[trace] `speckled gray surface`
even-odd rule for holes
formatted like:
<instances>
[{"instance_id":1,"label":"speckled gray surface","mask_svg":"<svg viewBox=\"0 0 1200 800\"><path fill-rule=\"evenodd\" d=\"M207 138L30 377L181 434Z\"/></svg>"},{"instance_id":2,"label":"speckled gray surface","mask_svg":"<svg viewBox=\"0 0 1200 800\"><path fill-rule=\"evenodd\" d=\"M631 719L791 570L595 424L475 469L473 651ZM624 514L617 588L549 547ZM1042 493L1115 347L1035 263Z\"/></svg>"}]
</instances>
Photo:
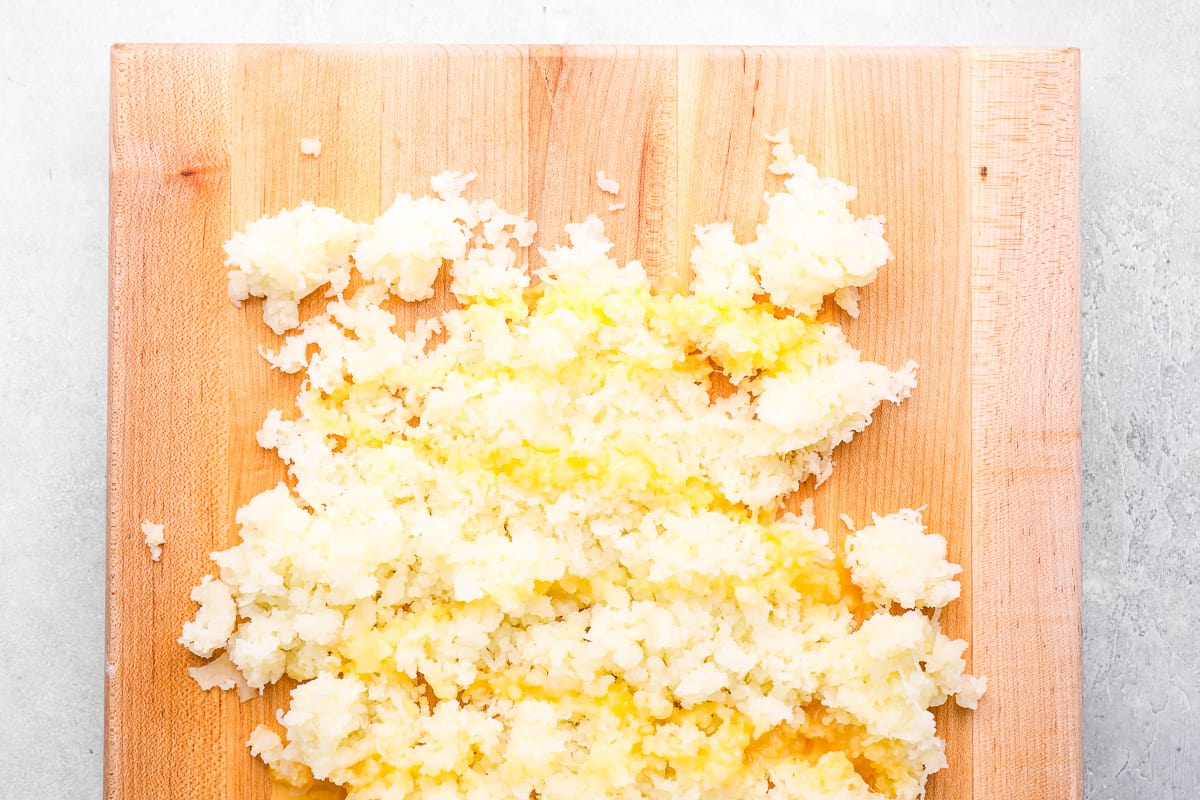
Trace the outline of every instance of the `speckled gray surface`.
<instances>
[{"instance_id":1,"label":"speckled gray surface","mask_svg":"<svg viewBox=\"0 0 1200 800\"><path fill-rule=\"evenodd\" d=\"M1030 0L963 0L827 3L806 11L798 2L521 2L319 2L315 0L197 3L162 12L130 0L91 2L6 5L0 29L0 233L7 290L0 299L0 408L0 666L0 796L14 800L97 798L101 792L106 281L108 45L116 41L509 41L820 44L1054 44L1082 48L1084 428L1085 797L1089 800L1189 800L1200 797L1200 733L1191 704L1200 701L1200 606L1193 601L1200 564L1200 315L1200 8L1193 0L1134 3Z\"/></svg>"}]
</instances>

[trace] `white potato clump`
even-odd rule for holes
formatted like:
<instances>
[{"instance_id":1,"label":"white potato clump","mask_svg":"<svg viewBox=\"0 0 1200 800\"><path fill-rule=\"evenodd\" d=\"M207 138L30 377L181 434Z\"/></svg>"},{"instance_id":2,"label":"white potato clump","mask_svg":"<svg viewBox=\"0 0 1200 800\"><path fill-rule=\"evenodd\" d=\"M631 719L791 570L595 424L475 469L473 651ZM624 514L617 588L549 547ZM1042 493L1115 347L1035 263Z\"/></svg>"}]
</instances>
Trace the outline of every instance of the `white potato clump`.
<instances>
[{"instance_id":1,"label":"white potato clump","mask_svg":"<svg viewBox=\"0 0 1200 800\"><path fill-rule=\"evenodd\" d=\"M471 234L474 206L459 196L470 176L444 174L431 180L443 196L414 198L407 194L399 195L391 207L368 226L364 226L362 239L354 253L356 267L365 278L386 284L399 298L410 302L433 297L433 285L444 261L460 259L464 256Z\"/></svg>"},{"instance_id":2,"label":"white potato clump","mask_svg":"<svg viewBox=\"0 0 1200 800\"><path fill-rule=\"evenodd\" d=\"M155 523L145 519L140 526L144 541L150 552L151 560L156 562L160 560L165 541L164 525Z\"/></svg>"},{"instance_id":3,"label":"white potato clump","mask_svg":"<svg viewBox=\"0 0 1200 800\"><path fill-rule=\"evenodd\" d=\"M222 690L236 690L239 698L243 702L261 693L250 687L244 676L231 661L225 652L201 666L188 668L188 673L203 691L208 691L214 688Z\"/></svg>"},{"instance_id":4,"label":"white potato clump","mask_svg":"<svg viewBox=\"0 0 1200 800\"><path fill-rule=\"evenodd\" d=\"M916 798L945 759L930 709L952 696L972 707L984 685L965 673L964 642L946 637L921 611L892 615L889 604L938 608L958 592L942 541L902 512L857 532L845 556L835 553L807 503L796 515L780 508L803 480L829 476L832 450L866 427L880 402L900 402L915 385L913 363L895 370L863 360L837 327L809 316L824 296L865 282L887 255L874 223L848 217L845 186L812 178L794 157L781 167L795 172L755 242L739 244L723 226L699 228L691 291L656 291L639 262L618 265L596 216L566 227L568 243L545 250L532 288L526 261L534 227L524 216L461 197L470 176L447 172L432 181L438 197L405 197L363 231L353 260L366 285L332 301L267 359L280 370L304 373L295 419L273 410L257 436L287 464L289 479L239 509L240 544L212 556L221 571L192 594L202 606L181 641L206 658L221 647L253 689L289 677L299 682L280 718L287 740L264 726L248 744L280 777L295 783L322 778L345 786L351 799L472 797L607 798ZM406 332L385 300L426 298L445 263L461 305ZM860 590L841 581L845 566Z\"/></svg>"},{"instance_id":5,"label":"white potato clump","mask_svg":"<svg viewBox=\"0 0 1200 800\"><path fill-rule=\"evenodd\" d=\"M226 264L237 268L229 272L229 297L237 305L252 296L264 298L263 312L266 323L278 335L299 325L298 302L320 287L329 283L332 295L341 292L348 284L350 276L349 258L357 242L359 226L332 209L319 207L307 202L300 206L247 224L245 230L235 233L225 244Z\"/></svg>"},{"instance_id":6,"label":"white potato clump","mask_svg":"<svg viewBox=\"0 0 1200 800\"><path fill-rule=\"evenodd\" d=\"M776 143L771 171L786 176L784 192L766 195L767 219L758 226L756 240L742 245L734 242L731 223L722 222L696 228L699 245L691 255L696 272L712 271L711 261L724 268L715 275L698 274L695 291L721 291L726 283L741 297L761 293L768 295L773 304L810 317L819 310L826 296L833 294L837 302L857 317L857 287L868 285L892 255L884 236L883 218L872 216L857 219L846 207L856 196L856 189L830 177L822 178L805 158L794 153L786 128L770 139Z\"/></svg>"},{"instance_id":7,"label":"white potato clump","mask_svg":"<svg viewBox=\"0 0 1200 800\"><path fill-rule=\"evenodd\" d=\"M300 149L301 153L316 158L320 155L322 148L322 143L320 139L313 137L307 137L300 140Z\"/></svg>"},{"instance_id":8,"label":"white potato clump","mask_svg":"<svg viewBox=\"0 0 1200 800\"><path fill-rule=\"evenodd\" d=\"M961 567L946 560L947 542L943 536L926 533L919 511L904 509L894 514L874 517L874 524L857 531L845 539L846 562L855 583L861 587L868 602L886 604L894 602L906 609L923 608L940 608L959 597L960 587L954 578L962 571Z\"/></svg>"},{"instance_id":9,"label":"white potato clump","mask_svg":"<svg viewBox=\"0 0 1200 800\"><path fill-rule=\"evenodd\" d=\"M219 649L225 647L235 627L237 614L230 586L221 580L214 580L211 576L207 576L191 591L190 598L201 605L194 620L184 624L179 642L201 657L209 657Z\"/></svg>"},{"instance_id":10,"label":"white potato clump","mask_svg":"<svg viewBox=\"0 0 1200 800\"><path fill-rule=\"evenodd\" d=\"M619 194L620 190L620 186L619 182L612 178L607 176L603 170L596 172L596 182L599 189L604 192L615 196Z\"/></svg>"}]
</instances>

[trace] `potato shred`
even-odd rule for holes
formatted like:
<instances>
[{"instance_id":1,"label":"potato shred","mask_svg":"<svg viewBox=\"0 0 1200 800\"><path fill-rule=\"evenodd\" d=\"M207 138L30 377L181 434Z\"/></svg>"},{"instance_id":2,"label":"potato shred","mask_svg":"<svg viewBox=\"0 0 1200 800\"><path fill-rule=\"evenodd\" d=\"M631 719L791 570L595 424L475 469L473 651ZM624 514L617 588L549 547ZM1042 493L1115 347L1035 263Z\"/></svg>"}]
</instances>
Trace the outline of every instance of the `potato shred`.
<instances>
[{"instance_id":1,"label":"potato shred","mask_svg":"<svg viewBox=\"0 0 1200 800\"><path fill-rule=\"evenodd\" d=\"M767 195L767 215L752 242L737 242L729 222L697 227L690 286L655 287L638 261L618 265L597 216L566 227L567 242L541 252L545 266L527 268L536 226L524 216L463 196L473 176L447 172L432 179L432 196L402 196L371 224L308 204L251 223L226 244L233 301L262 297L265 319L286 340L264 356L276 369L305 375L293 412L271 411L257 437L286 463L290 478L238 510L241 543L212 557L220 570L192 593L201 607L180 640L198 655L221 660L201 685L259 689L288 675L298 682L276 728L256 728L248 744L280 778L299 785L316 778L344 785L351 800L421 798L580 800L584 798L917 798L946 760L930 709L952 698L973 709L985 681L963 673L965 643L940 633L934 612L959 596L943 537L928 533L912 509L877 517L835 552L810 511L785 512L782 501L805 480L830 477L833 450L865 428L880 403L902 401L915 386L915 363L891 369L862 359L837 326L814 318L827 297L855 309L856 294L891 257L879 217L856 218L847 208L855 189L818 172L791 148L785 131L771 140L783 190ZM405 331L393 311L400 303L428 298L443 268L460 305ZM323 312L299 324L298 302L323 287L329 299Z\"/></svg>"}]
</instances>

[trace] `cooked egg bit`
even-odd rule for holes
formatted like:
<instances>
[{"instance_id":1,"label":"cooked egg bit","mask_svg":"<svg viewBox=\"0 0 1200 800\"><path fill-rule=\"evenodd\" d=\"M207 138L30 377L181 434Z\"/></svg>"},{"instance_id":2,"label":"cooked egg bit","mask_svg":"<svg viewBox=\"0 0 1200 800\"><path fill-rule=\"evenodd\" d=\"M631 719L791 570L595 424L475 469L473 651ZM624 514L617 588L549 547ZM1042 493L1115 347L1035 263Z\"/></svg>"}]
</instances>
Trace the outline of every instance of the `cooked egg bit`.
<instances>
[{"instance_id":1,"label":"cooked egg bit","mask_svg":"<svg viewBox=\"0 0 1200 800\"><path fill-rule=\"evenodd\" d=\"M532 288L525 258L536 227L525 216L462 197L470 175L445 173L432 179L433 197L402 196L375 222L361 225L311 203L250 224L227 243L231 298L263 297L265 318L278 333L298 326L297 301L326 284L332 300L265 358L276 368L306 376L292 415L272 410L257 437L286 463L292 481L258 495L237 513L242 543L213 556L221 574L192 593L202 606L180 640L200 656L220 651L255 689L289 676L300 682L279 718L285 734L260 726L248 743L281 779L300 784L315 777L343 785L351 798L514 797L691 797L916 798L946 757L929 709L949 699L973 708L985 681L963 673L965 642L944 636L929 614L959 595L943 537L926 533L915 510L877 518L835 553L806 504L799 514L781 512L781 501L805 480L829 477L832 450L866 427L880 402L900 402L916 384L912 362L895 369L862 360L837 326L813 318L828 295L848 305L890 257L881 219L851 215L852 187L817 174L780 133L771 170L787 177L754 241L738 243L728 222L697 228L688 290L655 290L639 262L618 265L596 216L566 227L568 243L545 251ZM447 261L459 307L404 332L388 303L425 299ZM235 686L223 666L207 685ZM352 268L365 285L345 296Z\"/></svg>"}]
</instances>

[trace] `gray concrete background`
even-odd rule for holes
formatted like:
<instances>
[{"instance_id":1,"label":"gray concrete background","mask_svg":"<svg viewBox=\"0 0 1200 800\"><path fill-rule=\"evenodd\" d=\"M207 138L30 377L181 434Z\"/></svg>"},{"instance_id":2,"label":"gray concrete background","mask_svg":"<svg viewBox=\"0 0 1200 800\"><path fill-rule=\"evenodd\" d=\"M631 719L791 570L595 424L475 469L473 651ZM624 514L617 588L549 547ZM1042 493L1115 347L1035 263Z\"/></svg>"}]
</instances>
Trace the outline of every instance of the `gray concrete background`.
<instances>
[{"instance_id":1,"label":"gray concrete background","mask_svg":"<svg viewBox=\"0 0 1200 800\"><path fill-rule=\"evenodd\" d=\"M1194 600L1200 556L1200 421L1200 315L1200 7L1192 0L1143 2L992 0L812 3L612 0L602 4L562 2L319 2L315 0L191 3L167 10L127 0L4 4L0 20L0 263L7 288L0 305L0 548L0 797L16 800L98 798L101 790L105 418L108 47L115 41L562 42L829 44L1041 44L1082 48L1084 432L1085 795L1088 800L1200 798L1200 732L1190 703L1200 700L1200 608Z\"/></svg>"}]
</instances>

